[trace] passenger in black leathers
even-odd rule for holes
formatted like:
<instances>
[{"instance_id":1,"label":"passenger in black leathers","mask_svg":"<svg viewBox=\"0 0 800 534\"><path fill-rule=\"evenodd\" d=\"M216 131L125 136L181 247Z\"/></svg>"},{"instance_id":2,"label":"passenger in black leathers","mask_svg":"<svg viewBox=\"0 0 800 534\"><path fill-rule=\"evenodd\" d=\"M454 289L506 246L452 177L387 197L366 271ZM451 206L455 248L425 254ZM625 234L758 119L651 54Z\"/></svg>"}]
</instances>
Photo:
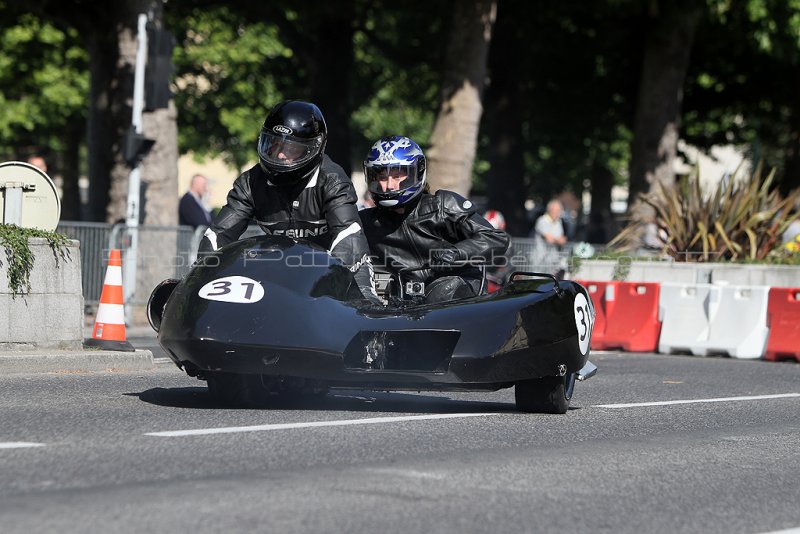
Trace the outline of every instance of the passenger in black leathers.
<instances>
[{"instance_id":1,"label":"passenger in black leathers","mask_svg":"<svg viewBox=\"0 0 800 534\"><path fill-rule=\"evenodd\" d=\"M377 207L362 210L360 214L374 263L395 273L404 268L430 267L423 270L411 271L404 275L404 282L414 280L424 282L425 303L440 302L477 295L482 287L482 272L476 265L491 264L493 259L502 257L509 245L509 237L504 231L496 229L477 213L472 203L455 193L442 189L431 195L426 188L426 159L420 147L411 139L401 136L383 137L374 144L364 163L369 191Z\"/></svg>"},{"instance_id":2,"label":"passenger in black leathers","mask_svg":"<svg viewBox=\"0 0 800 534\"><path fill-rule=\"evenodd\" d=\"M200 253L213 251L238 239L253 219L267 235L281 235L306 240L326 247L332 256L339 258L354 274L355 280L364 297L379 303L375 289L367 242L361 226L356 206L357 194L347 174L324 153L327 131L323 116L315 104L298 101L286 101L275 106L265 120L258 142L259 163L243 173L236 179L227 197L227 203L213 220L200 245Z\"/></svg>"}]
</instances>

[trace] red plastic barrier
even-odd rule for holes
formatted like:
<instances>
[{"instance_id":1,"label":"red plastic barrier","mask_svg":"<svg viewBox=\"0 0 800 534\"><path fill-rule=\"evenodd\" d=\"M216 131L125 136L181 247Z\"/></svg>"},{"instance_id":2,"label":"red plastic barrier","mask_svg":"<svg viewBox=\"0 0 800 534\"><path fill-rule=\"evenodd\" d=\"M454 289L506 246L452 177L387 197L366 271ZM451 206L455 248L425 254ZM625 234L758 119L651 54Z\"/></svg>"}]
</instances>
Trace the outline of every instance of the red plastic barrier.
<instances>
[{"instance_id":1,"label":"red plastic barrier","mask_svg":"<svg viewBox=\"0 0 800 534\"><path fill-rule=\"evenodd\" d=\"M606 305L605 296L607 284L613 284L616 282L602 282L575 280L585 287L590 296L594 306L596 314L591 341L591 349L601 350L605 348L605 333L607 324L606 315Z\"/></svg>"},{"instance_id":2,"label":"red plastic barrier","mask_svg":"<svg viewBox=\"0 0 800 534\"><path fill-rule=\"evenodd\" d=\"M617 348L632 352L653 352L657 349L661 326L658 315L660 284L656 283L624 282L611 281L607 282L577 281L587 288L595 306L597 316L592 337L591 348L598 350Z\"/></svg>"},{"instance_id":3,"label":"red plastic barrier","mask_svg":"<svg viewBox=\"0 0 800 534\"><path fill-rule=\"evenodd\" d=\"M769 293L767 323L770 329L765 356L766 360L775 361L795 358L800 362L800 288L780 288L772 287Z\"/></svg>"},{"instance_id":4,"label":"red plastic barrier","mask_svg":"<svg viewBox=\"0 0 800 534\"><path fill-rule=\"evenodd\" d=\"M609 347L619 347L626 351L633 352L653 352L657 350L661 327L658 315L660 283L628 282L617 282L615 301L613 307L607 302L607 315L606 342ZM610 295L606 296L607 301Z\"/></svg>"}]
</instances>

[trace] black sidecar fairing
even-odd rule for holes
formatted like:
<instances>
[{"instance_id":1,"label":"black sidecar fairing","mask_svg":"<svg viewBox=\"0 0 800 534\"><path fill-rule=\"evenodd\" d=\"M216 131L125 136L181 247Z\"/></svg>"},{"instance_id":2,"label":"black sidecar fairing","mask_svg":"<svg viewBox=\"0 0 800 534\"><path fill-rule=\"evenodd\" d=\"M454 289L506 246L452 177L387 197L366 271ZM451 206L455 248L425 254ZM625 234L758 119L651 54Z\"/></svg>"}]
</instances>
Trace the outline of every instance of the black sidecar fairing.
<instances>
[{"instance_id":1,"label":"black sidecar fairing","mask_svg":"<svg viewBox=\"0 0 800 534\"><path fill-rule=\"evenodd\" d=\"M576 322L575 299L585 302L585 288L573 282L561 281L557 292L551 279L516 280L497 293L436 305L407 305L380 307L361 299L350 272L324 250L288 238L260 236L236 242L203 259L170 293L159 317L159 342L175 362L191 374L218 371L322 380L333 386L397 389L500 389L520 380L578 372L588 360L588 339L579 344L579 326Z\"/></svg>"}]
</instances>

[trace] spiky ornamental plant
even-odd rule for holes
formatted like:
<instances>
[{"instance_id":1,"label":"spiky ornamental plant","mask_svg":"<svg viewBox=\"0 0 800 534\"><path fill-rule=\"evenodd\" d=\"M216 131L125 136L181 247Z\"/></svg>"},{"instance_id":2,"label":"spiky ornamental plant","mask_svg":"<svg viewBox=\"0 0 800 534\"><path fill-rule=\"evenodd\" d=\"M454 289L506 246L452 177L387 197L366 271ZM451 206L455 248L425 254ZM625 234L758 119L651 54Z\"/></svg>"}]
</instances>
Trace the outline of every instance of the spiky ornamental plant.
<instances>
[{"instance_id":1,"label":"spiky ornamental plant","mask_svg":"<svg viewBox=\"0 0 800 534\"><path fill-rule=\"evenodd\" d=\"M712 193L707 195L702 189L696 169L671 188L663 185L654 193L640 195L640 199L655 210L655 223L663 243L662 252L678 261L708 261L765 260L775 248L781 247L780 237L794 218L794 209L800 198L800 187L783 198L773 186L774 170L763 180L760 166L756 172L742 179L737 179L736 174L720 181ZM631 250L637 247L647 221L633 221L609 243L610 247L620 251Z\"/></svg>"}]
</instances>

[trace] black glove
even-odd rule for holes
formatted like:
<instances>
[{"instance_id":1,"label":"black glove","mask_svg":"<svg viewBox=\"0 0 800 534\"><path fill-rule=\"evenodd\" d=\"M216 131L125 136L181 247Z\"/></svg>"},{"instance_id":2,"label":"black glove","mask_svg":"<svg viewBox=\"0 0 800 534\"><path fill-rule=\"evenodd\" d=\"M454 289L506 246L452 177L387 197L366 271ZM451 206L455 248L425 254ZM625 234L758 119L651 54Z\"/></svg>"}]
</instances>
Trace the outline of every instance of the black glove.
<instances>
[{"instance_id":1,"label":"black glove","mask_svg":"<svg viewBox=\"0 0 800 534\"><path fill-rule=\"evenodd\" d=\"M370 302L370 304L381 307L385 306L384 302L373 291L362 289L362 294L366 300Z\"/></svg>"},{"instance_id":2,"label":"black glove","mask_svg":"<svg viewBox=\"0 0 800 534\"><path fill-rule=\"evenodd\" d=\"M446 249L439 249L431 251L431 257L430 266L435 271L444 271L463 266L466 259L465 255L458 248L448 248Z\"/></svg>"}]
</instances>

